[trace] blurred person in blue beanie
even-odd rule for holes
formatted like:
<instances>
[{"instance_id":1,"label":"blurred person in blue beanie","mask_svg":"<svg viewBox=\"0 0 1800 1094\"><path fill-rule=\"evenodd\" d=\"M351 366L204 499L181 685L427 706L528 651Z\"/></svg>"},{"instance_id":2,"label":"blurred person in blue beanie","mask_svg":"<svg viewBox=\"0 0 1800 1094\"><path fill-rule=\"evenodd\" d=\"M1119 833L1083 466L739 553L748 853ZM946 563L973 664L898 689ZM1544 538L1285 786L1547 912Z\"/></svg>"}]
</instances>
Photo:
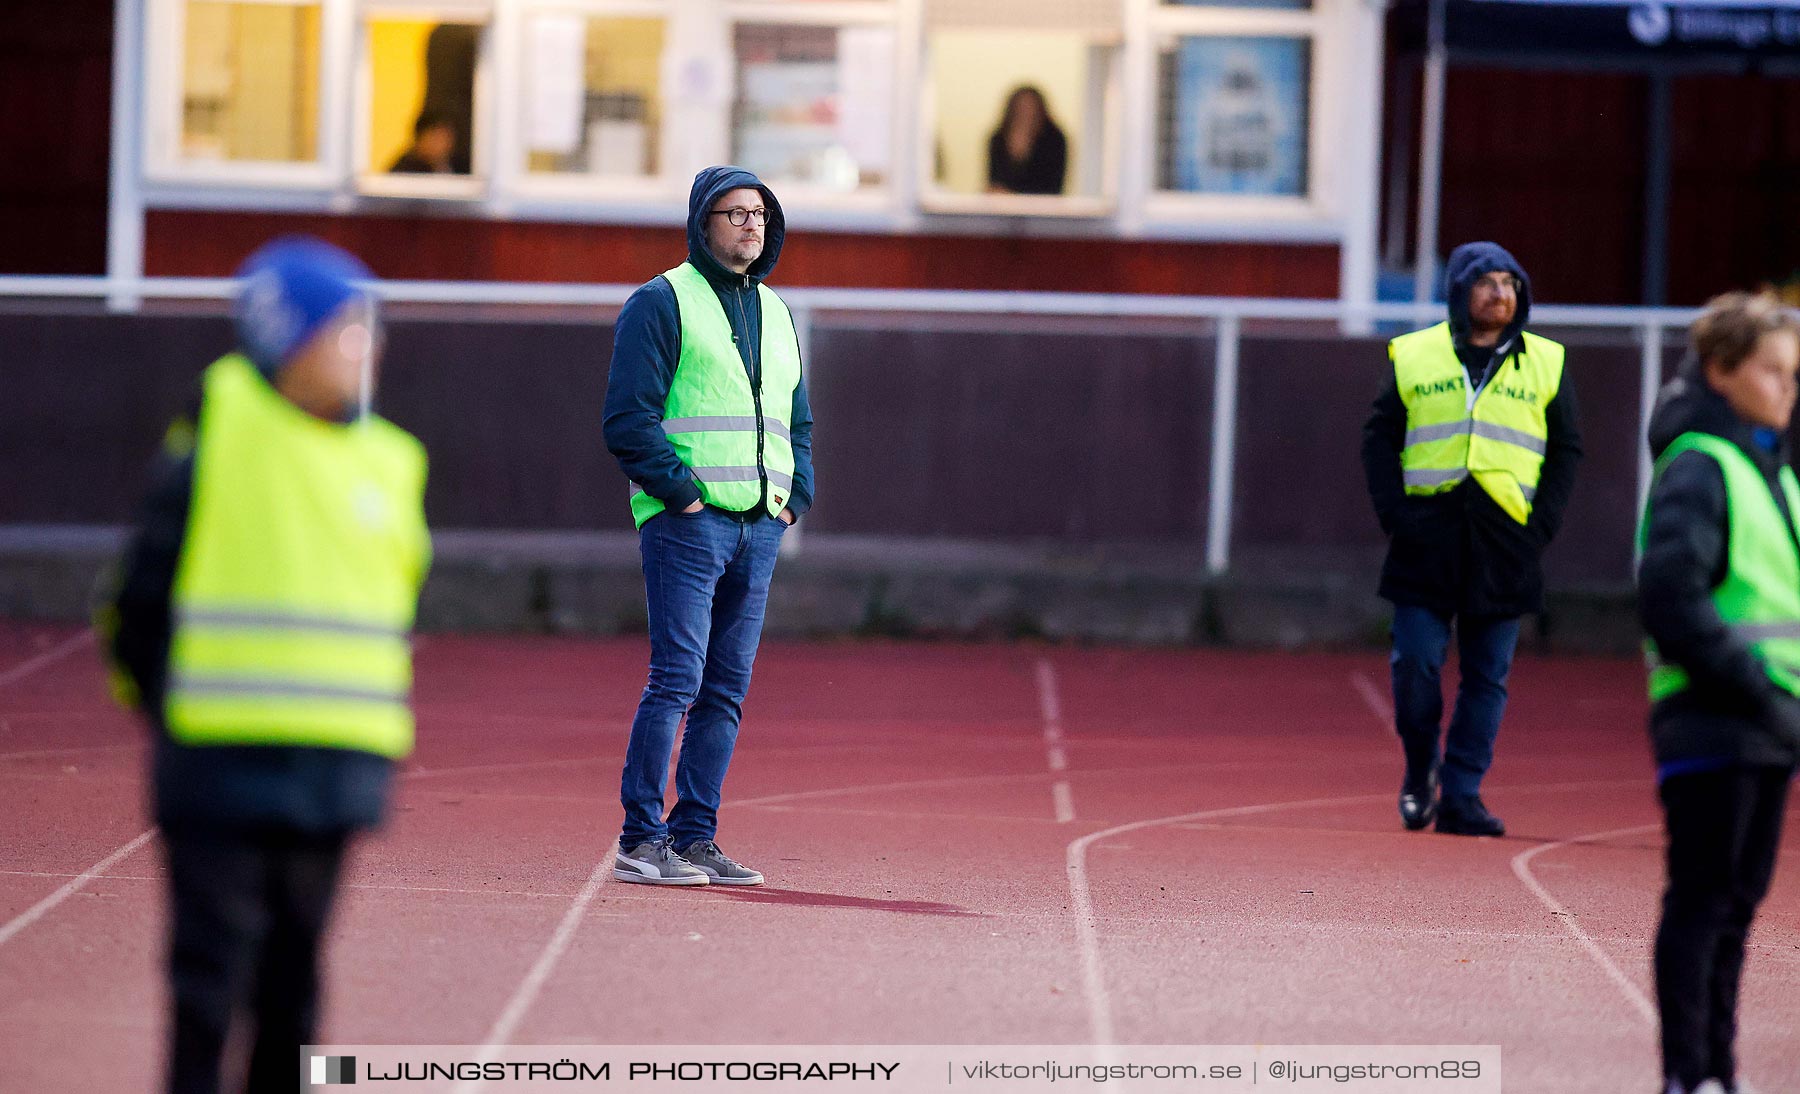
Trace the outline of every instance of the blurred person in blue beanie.
<instances>
[{"instance_id":1,"label":"blurred person in blue beanie","mask_svg":"<svg viewBox=\"0 0 1800 1094\"><path fill-rule=\"evenodd\" d=\"M410 630L430 550L423 512L425 451L413 437L362 407L380 345L369 269L350 255L317 239L283 238L261 248L243 264L234 311L239 347L205 370L198 400L168 431L139 524L100 616L118 698L141 711L155 736L151 801L166 851L172 908L168 956L171 1009L166 1089L174 1094L297 1090L301 1046L314 1042L319 1003L319 945L352 836L380 824L389 804L393 767L412 747ZM236 1024L251 1047L246 1074L222 1076L224 1047Z\"/></svg>"}]
</instances>

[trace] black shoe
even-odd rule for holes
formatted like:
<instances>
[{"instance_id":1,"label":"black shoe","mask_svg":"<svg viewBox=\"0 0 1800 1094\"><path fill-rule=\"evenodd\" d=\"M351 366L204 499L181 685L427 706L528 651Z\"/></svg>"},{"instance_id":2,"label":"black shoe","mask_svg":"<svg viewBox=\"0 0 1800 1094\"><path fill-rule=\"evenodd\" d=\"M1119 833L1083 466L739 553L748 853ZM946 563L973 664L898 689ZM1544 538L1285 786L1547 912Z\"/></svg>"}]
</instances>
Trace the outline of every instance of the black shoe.
<instances>
[{"instance_id":1,"label":"black shoe","mask_svg":"<svg viewBox=\"0 0 1800 1094\"><path fill-rule=\"evenodd\" d=\"M1436 820L1436 831L1440 833L1474 836L1504 836L1505 830L1503 822L1488 811L1478 796L1456 798L1445 797L1440 804Z\"/></svg>"},{"instance_id":2,"label":"black shoe","mask_svg":"<svg viewBox=\"0 0 1800 1094\"><path fill-rule=\"evenodd\" d=\"M1437 765L1432 763L1422 778L1415 775L1410 765L1402 786L1398 802L1399 812L1405 828L1414 831L1422 829L1432 822L1438 811L1439 779Z\"/></svg>"}]
</instances>

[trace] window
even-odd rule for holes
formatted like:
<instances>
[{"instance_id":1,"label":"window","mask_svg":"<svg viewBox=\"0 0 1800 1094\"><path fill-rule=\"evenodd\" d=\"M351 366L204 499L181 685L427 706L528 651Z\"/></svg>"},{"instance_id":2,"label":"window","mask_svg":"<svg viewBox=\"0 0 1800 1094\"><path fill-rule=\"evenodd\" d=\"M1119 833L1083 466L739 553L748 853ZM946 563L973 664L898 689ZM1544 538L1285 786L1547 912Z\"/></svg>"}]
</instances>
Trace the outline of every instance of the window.
<instances>
[{"instance_id":1,"label":"window","mask_svg":"<svg viewBox=\"0 0 1800 1094\"><path fill-rule=\"evenodd\" d=\"M492 217L664 224L680 220L691 174L705 165L738 162L765 177L808 224L850 230L932 230L928 214L980 217L955 229L1196 238L1342 239L1362 207L1378 94L1380 12L1356 0L146 0L144 192L150 205L342 211L359 207L358 197L482 201ZM1000 217L1089 218L1091 225L1004 225Z\"/></svg>"},{"instance_id":2,"label":"window","mask_svg":"<svg viewBox=\"0 0 1800 1094\"><path fill-rule=\"evenodd\" d=\"M366 179L412 180L427 186L467 179L477 171L480 132L477 127L477 75L485 28L481 15L452 9L441 15L411 7L365 12L364 59L367 89L357 150L358 164Z\"/></svg>"},{"instance_id":3,"label":"window","mask_svg":"<svg viewBox=\"0 0 1800 1094\"><path fill-rule=\"evenodd\" d=\"M838 26L745 22L733 27L735 70L730 159L772 182L789 182L820 191L848 192L885 185L890 172L892 78L895 61L894 35L890 26Z\"/></svg>"},{"instance_id":4,"label":"window","mask_svg":"<svg viewBox=\"0 0 1800 1094\"><path fill-rule=\"evenodd\" d=\"M321 4L314 2L225 2L221 0L190 0L182 11L179 158L195 162L311 162L320 156Z\"/></svg>"},{"instance_id":5,"label":"window","mask_svg":"<svg viewBox=\"0 0 1800 1094\"><path fill-rule=\"evenodd\" d=\"M532 14L525 24L523 144L529 172L622 177L651 177L661 172L662 76L666 23L660 18L632 16L589 16L558 12Z\"/></svg>"},{"instance_id":6,"label":"window","mask_svg":"<svg viewBox=\"0 0 1800 1094\"><path fill-rule=\"evenodd\" d=\"M1308 192L1308 156L1311 40L1303 38L1182 36L1160 50L1158 189L1193 193L1245 194L1305 197Z\"/></svg>"},{"instance_id":7,"label":"window","mask_svg":"<svg viewBox=\"0 0 1800 1094\"><path fill-rule=\"evenodd\" d=\"M1333 146L1319 140L1316 51L1330 22L1313 10L1313 0L1164 0L1151 11L1154 53L1154 129L1150 162L1151 191L1189 202L1192 209L1259 209L1276 216L1284 208L1295 216L1308 207L1316 213L1329 203L1321 196L1320 157Z\"/></svg>"},{"instance_id":8,"label":"window","mask_svg":"<svg viewBox=\"0 0 1800 1094\"><path fill-rule=\"evenodd\" d=\"M1014 0L931 0L927 7L926 43L929 102L926 160L923 166L927 207L945 211L1041 212L1061 215L1106 213L1115 188L1114 145L1119 58L1123 39L1121 0L1051 0L1031 5Z\"/></svg>"}]
</instances>

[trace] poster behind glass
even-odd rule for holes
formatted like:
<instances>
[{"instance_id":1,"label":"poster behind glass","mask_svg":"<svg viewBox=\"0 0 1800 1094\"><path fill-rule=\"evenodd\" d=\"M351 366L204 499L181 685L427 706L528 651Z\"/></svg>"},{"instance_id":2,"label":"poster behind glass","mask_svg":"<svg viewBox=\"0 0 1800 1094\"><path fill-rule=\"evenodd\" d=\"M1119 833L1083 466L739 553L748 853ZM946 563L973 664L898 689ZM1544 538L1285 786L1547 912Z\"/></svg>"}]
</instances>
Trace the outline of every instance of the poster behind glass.
<instances>
[{"instance_id":1,"label":"poster behind glass","mask_svg":"<svg viewBox=\"0 0 1800 1094\"><path fill-rule=\"evenodd\" d=\"M1303 38L1247 37L1183 37L1163 58L1164 96L1163 142L1159 178L1162 189L1198 193L1264 195L1304 197L1308 186L1308 109L1310 82L1310 41Z\"/></svg>"},{"instance_id":2,"label":"poster behind glass","mask_svg":"<svg viewBox=\"0 0 1800 1094\"><path fill-rule=\"evenodd\" d=\"M742 25L737 29L738 89L733 160L767 179L801 182L826 189L846 191L880 183L886 171L893 36L888 28L842 28Z\"/></svg>"}]
</instances>

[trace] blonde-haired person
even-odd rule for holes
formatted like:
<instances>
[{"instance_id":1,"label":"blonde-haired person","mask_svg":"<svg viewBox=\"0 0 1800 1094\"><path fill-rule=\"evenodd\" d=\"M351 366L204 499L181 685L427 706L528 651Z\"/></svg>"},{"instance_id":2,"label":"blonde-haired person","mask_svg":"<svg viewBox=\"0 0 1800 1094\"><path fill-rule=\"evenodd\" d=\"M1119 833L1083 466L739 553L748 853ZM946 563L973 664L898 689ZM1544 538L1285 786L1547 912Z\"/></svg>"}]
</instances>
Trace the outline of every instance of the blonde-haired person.
<instances>
[{"instance_id":1,"label":"blonde-haired person","mask_svg":"<svg viewBox=\"0 0 1800 1094\"><path fill-rule=\"evenodd\" d=\"M1722 1094L1737 1091L1734 1049L1739 986L1749 928L1773 876L1788 790L1800 753L1800 487L1788 465L1785 437L1795 402L1800 355L1800 327L1775 295L1735 292L1712 299L1691 329L1693 354L1662 395L1648 434L1657 470L1640 531L1643 549L1638 578L1641 617L1650 641L1650 727L1668 836L1668 880L1654 953L1666 1094Z\"/></svg>"}]
</instances>

